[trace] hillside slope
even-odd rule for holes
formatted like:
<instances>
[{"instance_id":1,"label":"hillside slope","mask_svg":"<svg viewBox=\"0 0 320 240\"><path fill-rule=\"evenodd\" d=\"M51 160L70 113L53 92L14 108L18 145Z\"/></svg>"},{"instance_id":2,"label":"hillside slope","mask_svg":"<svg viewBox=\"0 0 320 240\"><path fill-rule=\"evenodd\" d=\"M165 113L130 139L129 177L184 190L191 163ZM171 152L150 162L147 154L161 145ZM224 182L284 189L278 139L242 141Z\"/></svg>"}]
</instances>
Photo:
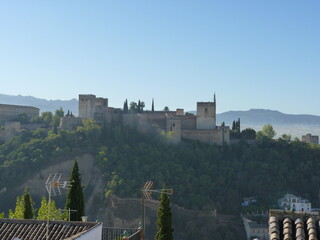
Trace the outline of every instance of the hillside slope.
<instances>
[{"instance_id":1,"label":"hillside slope","mask_svg":"<svg viewBox=\"0 0 320 240\"><path fill-rule=\"evenodd\" d=\"M29 187L30 192L34 201L38 204L40 203L42 196L47 196L45 185L46 178L52 173L62 173L62 181L67 180L75 160L78 161L81 174L82 182L84 189L86 213L90 221L102 221L104 227L127 228L137 228L141 219L141 199L133 198L119 198L114 195L106 200L104 198L104 180L101 172L96 166L93 155L88 154L84 154L74 158L62 161L44 168L29 178L25 180L23 184L19 185L15 188L9 189L5 192L0 193L1 212L2 211L14 208L15 196L20 195L25 187ZM198 211L185 209L174 204L172 204L174 239L178 240L211 239L231 239L232 236L237 235L239 240L245 239L244 231L240 217L232 215L217 215L213 212L209 211ZM153 239L156 231L156 220L157 210L159 202L156 200L151 201L146 201L146 239ZM63 195L52 197L56 202L58 207L63 208L66 197L66 190L61 189ZM217 237L212 238L213 234Z\"/></svg>"}]
</instances>

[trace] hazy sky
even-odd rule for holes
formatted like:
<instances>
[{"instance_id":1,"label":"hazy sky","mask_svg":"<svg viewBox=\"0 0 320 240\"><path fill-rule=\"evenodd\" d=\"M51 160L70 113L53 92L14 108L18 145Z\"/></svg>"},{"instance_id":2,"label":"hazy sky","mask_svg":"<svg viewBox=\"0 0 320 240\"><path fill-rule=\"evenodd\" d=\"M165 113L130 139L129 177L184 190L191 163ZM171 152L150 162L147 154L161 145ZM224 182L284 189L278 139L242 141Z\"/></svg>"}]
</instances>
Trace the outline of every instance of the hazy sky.
<instances>
[{"instance_id":1,"label":"hazy sky","mask_svg":"<svg viewBox=\"0 0 320 240\"><path fill-rule=\"evenodd\" d=\"M122 108L124 100L133 101L144 100L147 109L151 109L151 102L154 97L156 110L168 105L171 110L179 107L189 110L195 110L197 101L211 101L215 91L217 95L217 109L218 113L230 110L247 110L251 108L261 108L277 110L287 113L303 113L320 115L320 0L254 0L250 1L242 0L179 0L84 0L37 0L0 0L0 93L14 95L28 95L48 99L66 99L78 98L78 93L86 93L109 98L109 105Z\"/></svg>"}]
</instances>

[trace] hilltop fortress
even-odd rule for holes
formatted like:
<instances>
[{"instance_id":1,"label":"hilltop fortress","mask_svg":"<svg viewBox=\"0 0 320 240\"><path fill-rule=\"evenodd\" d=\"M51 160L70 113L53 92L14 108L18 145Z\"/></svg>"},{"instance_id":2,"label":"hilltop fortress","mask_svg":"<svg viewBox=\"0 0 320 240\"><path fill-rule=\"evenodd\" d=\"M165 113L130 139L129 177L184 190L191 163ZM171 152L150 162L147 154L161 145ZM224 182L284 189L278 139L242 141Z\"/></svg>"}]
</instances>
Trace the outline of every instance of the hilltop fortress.
<instances>
[{"instance_id":1,"label":"hilltop fortress","mask_svg":"<svg viewBox=\"0 0 320 240\"><path fill-rule=\"evenodd\" d=\"M216 99L214 95L214 102L197 102L197 111L196 115L189 114L185 114L183 109L178 109L175 111L142 111L138 113L133 111L125 111L118 108L108 107L108 98L97 98L95 95L81 94L79 96L79 114L78 118L67 116L62 119L60 127L63 129L69 128L79 124L79 120L86 119L93 119L99 122L105 121L107 124L120 119L119 117L121 114L121 121L127 125L135 123L139 129L143 131L151 128L155 128L170 135L174 141L178 141L182 138L196 140L203 142L214 144L229 144L230 138L230 129L222 123L221 127L216 125Z\"/></svg>"}]
</instances>

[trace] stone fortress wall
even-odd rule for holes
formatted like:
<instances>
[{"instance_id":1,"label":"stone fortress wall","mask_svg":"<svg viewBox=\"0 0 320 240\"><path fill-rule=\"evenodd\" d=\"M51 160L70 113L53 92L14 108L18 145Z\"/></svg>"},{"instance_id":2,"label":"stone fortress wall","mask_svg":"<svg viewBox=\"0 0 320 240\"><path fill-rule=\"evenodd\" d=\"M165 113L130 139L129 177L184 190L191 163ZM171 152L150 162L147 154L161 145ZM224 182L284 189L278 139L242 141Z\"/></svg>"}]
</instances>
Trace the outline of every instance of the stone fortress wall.
<instances>
[{"instance_id":1,"label":"stone fortress wall","mask_svg":"<svg viewBox=\"0 0 320 240\"><path fill-rule=\"evenodd\" d=\"M70 116L65 116L60 119L60 123L59 128L62 129L66 130L70 129L74 129L78 126L82 125L82 119L78 117Z\"/></svg>"},{"instance_id":2,"label":"stone fortress wall","mask_svg":"<svg viewBox=\"0 0 320 240\"><path fill-rule=\"evenodd\" d=\"M0 140L2 141L6 141L10 139L15 135L23 128L28 128L28 126L24 126L20 122L16 122L21 114L25 114L27 118L29 120L35 117L39 116L40 109L36 108L37 107L26 106L14 105L4 104L0 104L0 126L4 126L4 128L0 130Z\"/></svg>"},{"instance_id":3,"label":"stone fortress wall","mask_svg":"<svg viewBox=\"0 0 320 240\"><path fill-rule=\"evenodd\" d=\"M230 142L230 128L225 126L216 127L216 100L214 95L214 102L197 102L197 115L185 115L183 109L178 109L175 111L146 111L139 113L133 113L131 112L125 113L120 109L109 107L107 98L98 98L94 95L88 94L79 94L79 119L87 119L91 118L100 121L104 121L108 123L119 120L119 115L121 112L121 120L125 124L136 124L138 128L145 131L149 128L155 128L168 134L174 141L178 141L182 138L191 139L213 144L222 144ZM70 128L72 124L71 121L75 124L80 123L75 120L63 120L70 123L61 124L61 128Z\"/></svg>"}]
</instances>

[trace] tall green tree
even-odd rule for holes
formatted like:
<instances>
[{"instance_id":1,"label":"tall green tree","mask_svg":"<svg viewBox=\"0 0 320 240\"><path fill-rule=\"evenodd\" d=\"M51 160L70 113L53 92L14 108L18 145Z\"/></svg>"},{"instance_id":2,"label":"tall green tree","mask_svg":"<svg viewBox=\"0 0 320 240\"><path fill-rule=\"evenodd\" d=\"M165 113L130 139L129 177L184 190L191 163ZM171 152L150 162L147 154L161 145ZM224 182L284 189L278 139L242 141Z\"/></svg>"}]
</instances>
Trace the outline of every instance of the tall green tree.
<instances>
[{"instance_id":1,"label":"tall green tree","mask_svg":"<svg viewBox=\"0 0 320 240\"><path fill-rule=\"evenodd\" d=\"M20 219L32 219L33 217L33 211L34 213L33 204L34 204L32 200L31 196L29 193L28 188L25 188L24 193L22 196L18 196L16 201L16 205L14 213L10 208L9 213L9 218Z\"/></svg>"},{"instance_id":2,"label":"tall green tree","mask_svg":"<svg viewBox=\"0 0 320 240\"><path fill-rule=\"evenodd\" d=\"M24 193L22 197L24 208L23 215L25 220L26 219L32 219L33 217L33 210L34 212L33 206L33 202L31 198L31 195L29 193L28 188L25 188L25 189Z\"/></svg>"},{"instance_id":3,"label":"tall green tree","mask_svg":"<svg viewBox=\"0 0 320 240\"><path fill-rule=\"evenodd\" d=\"M123 110L126 114L128 111L128 103L127 98L124 103Z\"/></svg>"},{"instance_id":4,"label":"tall green tree","mask_svg":"<svg viewBox=\"0 0 320 240\"><path fill-rule=\"evenodd\" d=\"M143 110L145 106L145 105L144 101L141 101L140 104L140 112L143 112Z\"/></svg>"},{"instance_id":5,"label":"tall green tree","mask_svg":"<svg viewBox=\"0 0 320 240\"><path fill-rule=\"evenodd\" d=\"M241 131L241 137L244 139L248 139L252 140L256 139L256 131L254 129L250 128L247 128Z\"/></svg>"},{"instance_id":6,"label":"tall green tree","mask_svg":"<svg viewBox=\"0 0 320 240\"><path fill-rule=\"evenodd\" d=\"M154 112L154 99L152 99L152 107L151 111Z\"/></svg>"},{"instance_id":7,"label":"tall green tree","mask_svg":"<svg viewBox=\"0 0 320 240\"><path fill-rule=\"evenodd\" d=\"M157 232L155 238L155 240L173 240L172 216L170 205L170 200L167 194L163 191L160 196L160 205L158 210L156 224L157 222Z\"/></svg>"},{"instance_id":8,"label":"tall green tree","mask_svg":"<svg viewBox=\"0 0 320 240\"><path fill-rule=\"evenodd\" d=\"M55 111L55 115L59 117L64 117L64 112L61 106L60 108Z\"/></svg>"},{"instance_id":9,"label":"tall green tree","mask_svg":"<svg viewBox=\"0 0 320 240\"><path fill-rule=\"evenodd\" d=\"M9 214L8 214L10 219L23 219L23 206L22 197L20 196L19 195L16 199L16 204L15 209L13 212L10 208L9 210Z\"/></svg>"},{"instance_id":10,"label":"tall green tree","mask_svg":"<svg viewBox=\"0 0 320 240\"><path fill-rule=\"evenodd\" d=\"M68 192L65 209L68 210L75 210L77 211L72 214L71 215L70 220L73 221L81 221L81 217L84 216L84 203L83 188L81 185L81 178L77 161L75 161L69 180L70 181L72 186L70 188Z\"/></svg>"},{"instance_id":11,"label":"tall green tree","mask_svg":"<svg viewBox=\"0 0 320 240\"><path fill-rule=\"evenodd\" d=\"M262 139L273 139L275 137L276 133L272 126L273 125L267 124L265 125L264 125L261 131L257 132L257 139L261 140Z\"/></svg>"},{"instance_id":12,"label":"tall green tree","mask_svg":"<svg viewBox=\"0 0 320 240\"><path fill-rule=\"evenodd\" d=\"M56 205L54 200L51 200L50 202L49 213L48 210L48 203L45 197L43 197L41 203L41 205L39 209L37 219L40 220L47 220L49 216L50 221L51 220L66 220L66 214L62 213L62 211L61 210L56 208Z\"/></svg>"},{"instance_id":13,"label":"tall green tree","mask_svg":"<svg viewBox=\"0 0 320 240\"><path fill-rule=\"evenodd\" d=\"M130 102L130 110L134 111L138 111L138 104L135 102Z\"/></svg>"}]
</instances>

